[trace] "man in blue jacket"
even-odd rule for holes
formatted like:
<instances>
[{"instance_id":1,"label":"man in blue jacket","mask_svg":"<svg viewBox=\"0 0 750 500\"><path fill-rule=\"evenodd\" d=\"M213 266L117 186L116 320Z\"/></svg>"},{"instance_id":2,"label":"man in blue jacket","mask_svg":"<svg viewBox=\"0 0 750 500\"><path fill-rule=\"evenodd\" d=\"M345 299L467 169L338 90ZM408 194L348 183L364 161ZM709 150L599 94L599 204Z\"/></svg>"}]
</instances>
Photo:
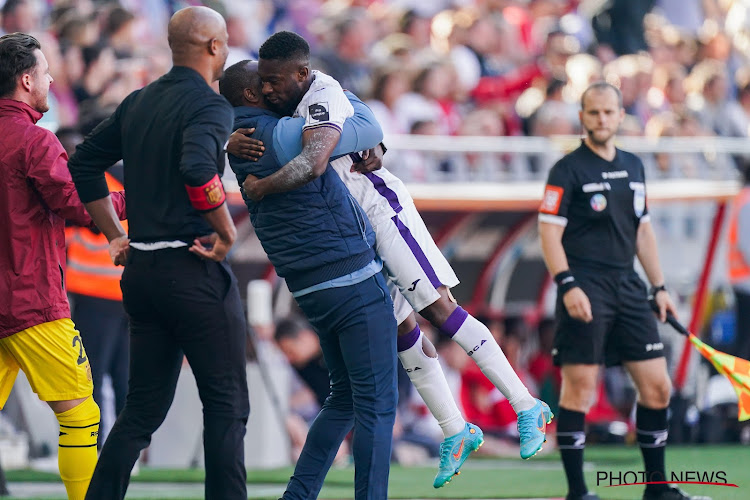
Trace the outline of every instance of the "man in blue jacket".
<instances>
[{"instance_id":1,"label":"man in blue jacket","mask_svg":"<svg viewBox=\"0 0 750 500\"><path fill-rule=\"evenodd\" d=\"M329 166L310 182L295 190L269 195L257 202L245 197L252 224L278 275L286 279L287 285L318 334L331 379L331 393L313 424L284 496L284 500L316 498L329 468L344 437L354 427L352 449L355 466L355 499L386 499L393 427L397 400L396 381L396 327L390 295L380 271L382 266L374 251L374 234L367 218L336 173ZM220 91L235 108L235 128L255 128L254 137L264 142L268 148L257 162L245 161L230 155L230 164L241 186L248 174L261 178L272 174L300 153L303 119L281 118L266 107L255 62L243 61L228 68L220 82ZM356 113L344 126L334 156L374 148L382 139L382 131L368 108L353 95L348 94Z\"/></svg>"}]
</instances>

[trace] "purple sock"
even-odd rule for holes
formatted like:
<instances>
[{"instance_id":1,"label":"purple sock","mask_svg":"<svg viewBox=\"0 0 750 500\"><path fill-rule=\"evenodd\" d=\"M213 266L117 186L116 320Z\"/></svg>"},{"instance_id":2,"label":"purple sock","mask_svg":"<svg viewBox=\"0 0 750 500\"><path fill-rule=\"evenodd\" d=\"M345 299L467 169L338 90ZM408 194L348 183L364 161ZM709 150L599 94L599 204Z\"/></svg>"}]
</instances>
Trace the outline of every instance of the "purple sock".
<instances>
[{"instance_id":1,"label":"purple sock","mask_svg":"<svg viewBox=\"0 0 750 500\"><path fill-rule=\"evenodd\" d=\"M468 316L468 314L461 306L457 306L445 322L438 330L444 334L452 338L457 332L463 324Z\"/></svg>"},{"instance_id":2,"label":"purple sock","mask_svg":"<svg viewBox=\"0 0 750 500\"><path fill-rule=\"evenodd\" d=\"M397 336L397 348L398 352L402 352L412 347L418 340L420 336L421 332L418 323L415 328L408 333L402 336Z\"/></svg>"}]
</instances>

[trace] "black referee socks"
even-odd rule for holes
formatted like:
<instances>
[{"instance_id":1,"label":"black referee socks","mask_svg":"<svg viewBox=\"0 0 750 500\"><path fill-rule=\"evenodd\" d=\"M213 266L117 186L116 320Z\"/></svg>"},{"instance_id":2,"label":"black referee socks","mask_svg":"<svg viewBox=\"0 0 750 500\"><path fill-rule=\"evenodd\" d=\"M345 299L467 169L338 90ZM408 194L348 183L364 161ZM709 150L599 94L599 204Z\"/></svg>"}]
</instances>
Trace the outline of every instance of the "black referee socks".
<instances>
[{"instance_id":1,"label":"black referee socks","mask_svg":"<svg viewBox=\"0 0 750 500\"><path fill-rule=\"evenodd\" d=\"M667 424L667 408L656 410L637 405L636 420L637 440L643 456L647 482L654 481L666 481L665 464L665 447L668 435ZM667 484L647 484L646 490L656 491L668 488Z\"/></svg>"},{"instance_id":2,"label":"black referee socks","mask_svg":"<svg viewBox=\"0 0 750 500\"><path fill-rule=\"evenodd\" d=\"M560 451L569 489L568 495L572 497L581 496L587 493L588 489L585 483L583 471L583 455L586 437L584 429L585 413L571 410L560 407L557 422L557 433L558 447Z\"/></svg>"}]
</instances>

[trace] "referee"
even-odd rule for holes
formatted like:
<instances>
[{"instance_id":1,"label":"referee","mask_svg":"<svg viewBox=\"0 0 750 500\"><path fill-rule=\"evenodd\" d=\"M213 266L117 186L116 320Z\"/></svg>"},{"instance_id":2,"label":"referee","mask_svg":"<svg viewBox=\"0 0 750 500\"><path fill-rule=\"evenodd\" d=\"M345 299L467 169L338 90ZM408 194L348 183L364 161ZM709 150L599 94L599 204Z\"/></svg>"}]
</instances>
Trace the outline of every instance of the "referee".
<instances>
[{"instance_id":1,"label":"referee","mask_svg":"<svg viewBox=\"0 0 750 500\"><path fill-rule=\"evenodd\" d=\"M625 115L620 91L609 83L597 82L588 87L582 95L580 117L585 136L580 147L557 162L550 172L539 216L539 229L544 259L558 286L556 314L558 324L553 352L555 363L561 366L562 380L557 437L569 489L566 499L596 500L599 496L588 491L583 475L584 419L594 400L600 363L610 366L622 364L630 375L638 391L636 418L637 436L644 462L645 482L666 481L664 449L667 438L667 409L670 397L671 384L654 316L648 305L646 287L633 269L634 257L638 257L652 286L651 291L659 307L659 319L664 322L667 311L675 313L673 302L665 287L657 252L656 240L647 209L643 163L634 155L614 147L615 134ZM662 484L647 484L643 500L663 500L692 498L677 488Z\"/></svg>"},{"instance_id":2,"label":"referee","mask_svg":"<svg viewBox=\"0 0 750 500\"><path fill-rule=\"evenodd\" d=\"M87 494L87 500L124 499L132 467L164 419L172 402L184 354L194 373L203 406L206 480L205 498L211 500L246 500L243 438L249 409L245 362L245 322L236 279L224 259L237 234L225 202L225 195L220 179L224 164L223 146L230 134L233 118L232 106L208 86L220 77L228 54L226 25L220 15L207 7L188 7L174 14L167 29L174 67L160 79L132 94L80 145L68 164L81 197L96 223L110 242L110 252L116 264L126 262L121 282L124 306L130 320L130 377L126 403L104 445ZM130 241L114 217L103 172L121 158L124 162Z\"/></svg>"}]
</instances>

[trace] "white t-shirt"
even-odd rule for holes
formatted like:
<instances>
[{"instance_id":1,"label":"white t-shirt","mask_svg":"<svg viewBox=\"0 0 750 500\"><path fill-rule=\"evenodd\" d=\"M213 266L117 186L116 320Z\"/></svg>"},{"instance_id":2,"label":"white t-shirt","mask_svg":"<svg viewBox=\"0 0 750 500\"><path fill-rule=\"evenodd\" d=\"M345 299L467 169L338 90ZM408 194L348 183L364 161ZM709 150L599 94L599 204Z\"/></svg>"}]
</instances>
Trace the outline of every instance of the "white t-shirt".
<instances>
[{"instance_id":1,"label":"white t-shirt","mask_svg":"<svg viewBox=\"0 0 750 500\"><path fill-rule=\"evenodd\" d=\"M312 70L314 79L310 87L300 102L293 116L306 118L303 130L320 127L332 127L341 131L345 120L354 114L353 107L344 93L338 81L327 75L316 70Z\"/></svg>"}]
</instances>

